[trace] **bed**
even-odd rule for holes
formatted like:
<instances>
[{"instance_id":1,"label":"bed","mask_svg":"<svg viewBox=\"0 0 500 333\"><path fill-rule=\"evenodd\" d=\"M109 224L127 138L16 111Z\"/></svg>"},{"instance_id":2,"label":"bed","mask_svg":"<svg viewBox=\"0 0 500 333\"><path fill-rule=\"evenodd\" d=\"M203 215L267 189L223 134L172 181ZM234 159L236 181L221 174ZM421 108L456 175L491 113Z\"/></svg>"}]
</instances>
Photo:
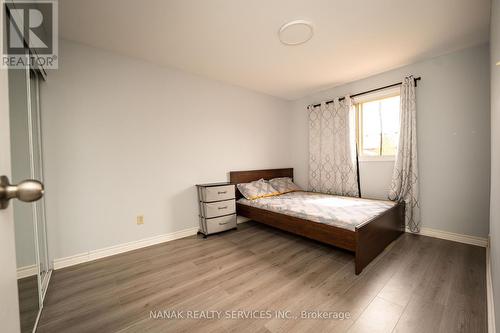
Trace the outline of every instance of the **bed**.
<instances>
[{"instance_id":1,"label":"bed","mask_svg":"<svg viewBox=\"0 0 500 333\"><path fill-rule=\"evenodd\" d=\"M237 214L264 224L353 252L355 256L355 274L357 275L393 241L399 237L404 231L404 204L387 201L343 197L307 192L294 192L272 197L253 200L244 199L236 187L236 206ZM280 177L289 177L293 179L293 168L243 171L230 171L230 183L235 184L251 182L262 178L267 180Z\"/></svg>"}]
</instances>

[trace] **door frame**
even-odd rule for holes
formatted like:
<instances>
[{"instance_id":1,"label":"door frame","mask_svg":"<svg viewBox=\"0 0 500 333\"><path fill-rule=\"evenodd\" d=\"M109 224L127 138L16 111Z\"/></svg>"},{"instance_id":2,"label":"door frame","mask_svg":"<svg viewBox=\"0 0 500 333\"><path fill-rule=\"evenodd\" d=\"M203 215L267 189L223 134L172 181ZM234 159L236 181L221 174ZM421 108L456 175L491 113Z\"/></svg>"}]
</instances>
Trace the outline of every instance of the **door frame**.
<instances>
[{"instance_id":1,"label":"door frame","mask_svg":"<svg viewBox=\"0 0 500 333\"><path fill-rule=\"evenodd\" d=\"M25 74L27 106L28 132L28 143L29 159L30 179L36 179L35 163L34 140L33 135L34 135L32 102L31 81L31 68L28 64L24 70ZM34 325L33 332L35 332L40 318L43 305L44 289L42 289L43 282L42 280L40 266L41 264L40 259L38 221L39 215L37 202L32 202L31 204L35 249L35 259L37 270L38 300L39 304L37 316ZM26 51L26 56L29 57L29 50ZM42 278L45 279L46 275Z\"/></svg>"}]
</instances>

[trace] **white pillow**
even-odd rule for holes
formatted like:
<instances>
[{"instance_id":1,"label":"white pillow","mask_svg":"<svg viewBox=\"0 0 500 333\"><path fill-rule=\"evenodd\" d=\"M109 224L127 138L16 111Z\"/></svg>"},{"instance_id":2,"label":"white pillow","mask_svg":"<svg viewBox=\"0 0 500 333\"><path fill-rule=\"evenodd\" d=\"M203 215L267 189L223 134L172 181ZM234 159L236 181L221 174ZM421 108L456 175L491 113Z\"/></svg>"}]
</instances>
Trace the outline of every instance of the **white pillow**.
<instances>
[{"instance_id":1,"label":"white pillow","mask_svg":"<svg viewBox=\"0 0 500 333\"><path fill-rule=\"evenodd\" d=\"M259 198L271 196L280 194L271 184L263 179L259 179L259 180L248 183L237 184L238 189L243 196L247 199L252 200Z\"/></svg>"},{"instance_id":2,"label":"white pillow","mask_svg":"<svg viewBox=\"0 0 500 333\"><path fill-rule=\"evenodd\" d=\"M274 188L281 194L297 191L301 191L302 189L294 183L293 182L291 178L287 177L284 177L280 178L275 178L270 180L269 182L272 186Z\"/></svg>"}]
</instances>

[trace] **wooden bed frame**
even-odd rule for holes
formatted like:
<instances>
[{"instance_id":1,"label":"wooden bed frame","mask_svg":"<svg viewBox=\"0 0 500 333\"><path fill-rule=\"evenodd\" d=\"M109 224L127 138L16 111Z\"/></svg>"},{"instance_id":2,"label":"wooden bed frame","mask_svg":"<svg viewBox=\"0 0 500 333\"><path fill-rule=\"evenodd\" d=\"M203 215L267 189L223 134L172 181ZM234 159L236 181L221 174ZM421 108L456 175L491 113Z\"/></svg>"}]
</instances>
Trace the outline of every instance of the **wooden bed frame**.
<instances>
[{"instance_id":1,"label":"wooden bed frame","mask_svg":"<svg viewBox=\"0 0 500 333\"><path fill-rule=\"evenodd\" d=\"M404 203L399 203L376 217L356 227L355 231L315 222L250 206L236 203L237 214L282 230L286 231L354 252L355 256L355 274L357 275L393 241L399 237L404 231L404 224L405 210ZM262 178L267 180L278 177L289 177L293 179L293 168L277 169L242 171L230 171L230 183L234 184L251 182ZM236 198L238 199L242 197L236 187Z\"/></svg>"}]
</instances>

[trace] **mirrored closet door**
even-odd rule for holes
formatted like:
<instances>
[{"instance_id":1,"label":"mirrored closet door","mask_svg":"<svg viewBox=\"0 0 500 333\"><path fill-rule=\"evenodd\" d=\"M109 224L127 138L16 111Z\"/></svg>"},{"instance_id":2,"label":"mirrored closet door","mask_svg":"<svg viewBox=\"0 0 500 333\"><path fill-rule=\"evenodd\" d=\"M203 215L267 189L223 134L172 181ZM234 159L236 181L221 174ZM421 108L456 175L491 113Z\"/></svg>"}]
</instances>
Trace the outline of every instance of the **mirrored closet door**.
<instances>
[{"instance_id":1,"label":"mirrored closet door","mask_svg":"<svg viewBox=\"0 0 500 333\"><path fill-rule=\"evenodd\" d=\"M43 198L35 202L27 203L17 200L13 201L15 231L19 302L21 326L21 332L32 332L36 326L42 307L50 276L45 215L45 203ZM12 183L16 184L26 179L33 179L43 182L42 134L41 129L40 88L43 78L40 72L33 68L9 69L9 96L11 139L12 179Z\"/></svg>"}]
</instances>

